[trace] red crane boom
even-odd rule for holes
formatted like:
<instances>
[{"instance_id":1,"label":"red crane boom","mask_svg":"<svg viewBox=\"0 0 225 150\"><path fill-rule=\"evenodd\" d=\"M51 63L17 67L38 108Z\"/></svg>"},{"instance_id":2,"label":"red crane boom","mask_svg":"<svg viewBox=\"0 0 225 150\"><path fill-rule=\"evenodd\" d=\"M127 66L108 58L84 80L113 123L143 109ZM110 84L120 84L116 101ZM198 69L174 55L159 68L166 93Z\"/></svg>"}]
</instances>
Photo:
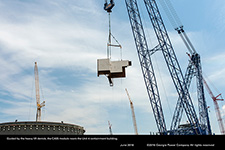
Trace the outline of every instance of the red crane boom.
<instances>
[{"instance_id":1,"label":"red crane boom","mask_svg":"<svg viewBox=\"0 0 225 150\"><path fill-rule=\"evenodd\" d=\"M220 111L219 106L217 101L222 101L225 99L219 99L218 97L222 95L220 94L216 96L215 97L208 85L204 78L203 77L203 81L208 92L213 100L215 108L217 118L221 134L225 134L225 132L223 122Z\"/></svg>"}]
</instances>

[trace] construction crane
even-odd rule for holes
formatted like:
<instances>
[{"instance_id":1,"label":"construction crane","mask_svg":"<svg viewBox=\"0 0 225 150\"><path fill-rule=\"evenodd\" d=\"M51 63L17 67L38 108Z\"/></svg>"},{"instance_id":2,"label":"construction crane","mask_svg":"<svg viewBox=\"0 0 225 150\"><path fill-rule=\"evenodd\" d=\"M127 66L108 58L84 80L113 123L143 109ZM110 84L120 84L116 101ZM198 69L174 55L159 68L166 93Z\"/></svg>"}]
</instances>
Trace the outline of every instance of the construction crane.
<instances>
[{"instance_id":1,"label":"construction crane","mask_svg":"<svg viewBox=\"0 0 225 150\"><path fill-rule=\"evenodd\" d=\"M207 83L203 78L203 81L208 92L213 100L215 108L217 118L221 134L225 135L223 134L225 134L224 126L220 111L219 106L217 102L218 101L222 101L225 99L221 99L217 98L221 96L221 94L220 94L216 96L214 96L213 92L212 92Z\"/></svg>"},{"instance_id":2,"label":"construction crane","mask_svg":"<svg viewBox=\"0 0 225 150\"><path fill-rule=\"evenodd\" d=\"M217 98L221 96L221 94L220 94L216 96L212 93L212 91L209 87L206 81L203 77L201 69L200 61L200 57L198 53L196 51L193 45L185 32L183 28L183 26L179 26L181 27L175 29L181 37L181 38L189 51L192 54L187 53L190 59L190 62L187 71L186 75L190 74L191 70L195 69L197 79L199 79L201 77L201 81L203 82L206 88L214 103L216 114L220 130L221 134L225 134L224 126L223 123L220 111L219 106L217 102L218 101L223 101L223 99L221 99ZM209 131L209 134L212 134L210 126L208 127ZM187 77L187 82L185 83L189 83L191 81L190 77L189 80ZM209 124L209 120L207 116L208 126ZM200 81L200 80L198 80L197 84ZM202 87L199 89L203 89L203 87ZM206 105L203 107L208 107ZM203 110L208 110L206 108ZM205 93L201 94L204 95L204 94ZM204 99L206 98L204 97L203 97ZM207 114L208 115L207 111L206 112ZM199 113L201 114L200 111ZM191 68L193 69L190 69ZM199 90L198 91L199 93Z\"/></svg>"},{"instance_id":3,"label":"construction crane","mask_svg":"<svg viewBox=\"0 0 225 150\"><path fill-rule=\"evenodd\" d=\"M212 91L208 85L206 81L201 74L202 77L202 80L206 88L214 103L214 105L215 109L218 122L221 134L225 134L224 126L220 111L219 106L217 102L218 101L222 101L225 99L221 99L217 98L221 96L221 94L220 94L216 96L215 97ZM199 69L199 65L195 65L198 64L193 59L193 54L192 57L189 53L188 55L190 59L190 61L197 71ZM196 51L195 52L196 54Z\"/></svg>"},{"instance_id":4,"label":"construction crane","mask_svg":"<svg viewBox=\"0 0 225 150\"><path fill-rule=\"evenodd\" d=\"M134 109L133 102L132 102L129 94L127 89L125 87L125 90L127 94L129 100L132 113L133 124L134 126L135 134L138 135L138 132L136 120Z\"/></svg>"},{"instance_id":5,"label":"construction crane","mask_svg":"<svg viewBox=\"0 0 225 150\"><path fill-rule=\"evenodd\" d=\"M109 120L108 122L109 130L110 135L112 135L112 123L111 125Z\"/></svg>"},{"instance_id":6,"label":"construction crane","mask_svg":"<svg viewBox=\"0 0 225 150\"><path fill-rule=\"evenodd\" d=\"M189 55L190 59L188 66L186 70L185 77L185 82L188 89L190 88L190 85L192 80L195 75L196 78L197 88L197 92L199 111L199 122L203 132L208 132L203 134L212 134L207 107L204 91L203 79L201 62L200 55L198 54L190 40L184 30L184 26L182 25L174 29L177 31L190 53ZM172 122L171 130L173 130L180 122L182 114L183 108L182 109L181 99L179 98L177 102L176 108L177 108L174 114Z\"/></svg>"},{"instance_id":7,"label":"construction crane","mask_svg":"<svg viewBox=\"0 0 225 150\"><path fill-rule=\"evenodd\" d=\"M190 84L192 79L194 75L196 76L197 86L198 101L199 107L199 117L200 123L205 130L206 132L207 130L208 134L212 134L209 120L207 108L204 91L203 83L204 83L206 87L214 102L215 103L216 99L213 95L208 85L203 77L202 72L200 56L195 49L193 45L188 37L180 20L175 10L169 0L167 0L163 5L166 10L169 19L174 27L175 30L177 31L188 50L189 51L188 55L190 59L185 76L185 81L188 88L190 87ZM174 114L174 118L179 121L180 116L176 118L176 114ZM176 113L178 114L182 114L182 109L177 109L181 112ZM176 107L182 107L180 106L182 105L179 106L179 99ZM218 105L217 103L217 105L215 104L216 109ZM218 115L216 116L221 116L219 115ZM220 117L219 117L217 118L222 118Z\"/></svg>"},{"instance_id":8,"label":"construction crane","mask_svg":"<svg viewBox=\"0 0 225 150\"><path fill-rule=\"evenodd\" d=\"M189 38L186 33L180 19L179 18L177 14L170 1L171 0L168 0L164 1L160 1L161 4L166 13L171 24L178 33L180 36L186 47L189 52L188 54L190 58L190 60L184 77L187 88L189 89L190 87L191 82L194 76L196 77L197 89L197 93L199 112L199 122L203 132L205 132L202 134L212 134L207 107L204 91L203 80L202 70L200 56L195 49ZM183 112L183 106L181 98L179 96L177 103L176 108L174 113L170 130L174 130L175 129L179 126Z\"/></svg>"},{"instance_id":9,"label":"construction crane","mask_svg":"<svg viewBox=\"0 0 225 150\"><path fill-rule=\"evenodd\" d=\"M37 62L35 62L34 75L35 73L35 86L36 96L37 110L36 117L36 121L41 121L41 108L45 106L45 102L44 100L41 104L40 101L40 97L39 82L39 78L38 71Z\"/></svg>"},{"instance_id":10,"label":"construction crane","mask_svg":"<svg viewBox=\"0 0 225 150\"><path fill-rule=\"evenodd\" d=\"M156 45L153 49L149 49L147 43L138 7L137 0L125 0L126 5L135 43L137 50L142 71L146 87L149 97L158 130L160 134L172 134L170 135L178 134L193 134L200 135L207 134L211 134L211 130L208 115L206 102L204 97L203 80L201 72L200 56L193 50L192 56L198 66L198 70L195 70L195 68L192 64L192 62L190 62L187 70L185 76L183 76L181 69L171 42L158 7L156 1L157 0L143 0L146 7L147 11L158 41L158 45ZM155 75L151 59L151 55L158 51L162 52L170 74L179 97L174 113L172 121L170 130L167 130L164 116ZM188 89L190 86L191 79L195 74L198 79L197 84L199 107L199 120L198 118L191 98ZM180 128L180 123L182 116L183 110L185 111L188 121L188 125ZM176 30L180 32L184 40L186 35L182 30L182 25L179 31L179 28ZM186 37L186 43L190 45L190 50L192 47L188 40L190 40Z\"/></svg>"}]
</instances>

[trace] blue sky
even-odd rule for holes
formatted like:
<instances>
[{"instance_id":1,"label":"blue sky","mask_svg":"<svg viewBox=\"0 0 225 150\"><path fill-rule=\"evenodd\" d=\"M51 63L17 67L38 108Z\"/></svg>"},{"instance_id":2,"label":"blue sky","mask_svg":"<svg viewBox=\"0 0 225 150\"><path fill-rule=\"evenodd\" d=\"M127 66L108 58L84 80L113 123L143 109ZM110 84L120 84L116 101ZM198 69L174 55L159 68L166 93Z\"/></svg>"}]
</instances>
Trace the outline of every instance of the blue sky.
<instances>
[{"instance_id":1,"label":"blue sky","mask_svg":"<svg viewBox=\"0 0 225 150\"><path fill-rule=\"evenodd\" d=\"M113 133L118 134L132 134L134 133L129 102L125 90L127 88L134 103L137 123L139 133L144 134L157 131L154 119L144 84L127 14L124 1L119 0L115 0L116 4L113 10L112 17L112 33L123 46L123 59L127 59L132 61L134 66L127 68L127 79L114 79L114 87L109 86L107 78L103 76L97 77L96 67L97 59L106 58L106 46L108 34L108 18L107 14L103 9L104 0L31 0L0 0L0 73L0 122L6 122L13 121L17 119L21 121L30 120L35 120L36 109L35 104L34 73L34 62L38 61L41 91L41 101L46 100L46 105L42 111L42 121L62 121L77 124L83 126L86 130L86 134L108 134L108 120L111 121ZM214 84L219 91L224 94L225 67L225 51L224 37L225 27L225 2L221 0L214 1L208 0L171 0L184 26L186 31L197 50L201 54L203 70L204 74L209 81L215 95L218 93L213 87ZM159 51L152 57L155 68L167 126L169 129L176 101L177 101L177 95L162 56ZM184 73L188 62L185 46L164 15L163 17L183 71ZM147 37L149 42L149 47L154 47L157 43L151 24L145 10L143 3L139 1L140 6ZM219 130L215 114L213 102L206 91L207 105L210 105L210 119L212 128L215 133L219 133ZM195 105L197 110L197 103L195 93L195 80L193 80L190 90ZM116 60L120 59L120 53L118 49L113 49L112 59ZM225 103L219 101L223 117L225 116ZM187 122L184 117L183 122Z\"/></svg>"}]
</instances>

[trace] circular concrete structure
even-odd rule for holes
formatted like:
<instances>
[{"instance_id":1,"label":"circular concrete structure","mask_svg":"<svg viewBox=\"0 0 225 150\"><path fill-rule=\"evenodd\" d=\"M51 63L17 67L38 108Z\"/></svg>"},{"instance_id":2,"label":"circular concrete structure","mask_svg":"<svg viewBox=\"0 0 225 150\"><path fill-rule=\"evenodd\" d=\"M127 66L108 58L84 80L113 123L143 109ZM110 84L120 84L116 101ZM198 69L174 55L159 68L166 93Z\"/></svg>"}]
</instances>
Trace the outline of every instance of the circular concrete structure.
<instances>
[{"instance_id":1,"label":"circular concrete structure","mask_svg":"<svg viewBox=\"0 0 225 150\"><path fill-rule=\"evenodd\" d=\"M74 124L70 124L61 122L60 123L54 122L37 122L33 121L23 122L18 122L16 121L14 122L0 123L0 135L83 135L85 132L84 128L80 126Z\"/></svg>"}]
</instances>

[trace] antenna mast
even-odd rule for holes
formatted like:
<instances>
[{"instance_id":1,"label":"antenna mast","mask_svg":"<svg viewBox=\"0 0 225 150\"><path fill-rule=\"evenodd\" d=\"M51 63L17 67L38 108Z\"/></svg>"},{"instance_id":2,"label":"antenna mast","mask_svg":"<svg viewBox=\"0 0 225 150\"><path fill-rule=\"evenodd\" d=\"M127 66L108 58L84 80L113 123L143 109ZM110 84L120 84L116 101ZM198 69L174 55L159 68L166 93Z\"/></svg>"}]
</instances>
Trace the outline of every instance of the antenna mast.
<instances>
[{"instance_id":1,"label":"antenna mast","mask_svg":"<svg viewBox=\"0 0 225 150\"><path fill-rule=\"evenodd\" d=\"M35 76L35 85L36 95L37 109L36 117L36 121L41 121L41 109L44 105L45 107L45 102L44 100L41 104L40 101L40 95L39 84L39 80L38 71L37 62L35 62L35 66L34 70Z\"/></svg>"}]
</instances>

